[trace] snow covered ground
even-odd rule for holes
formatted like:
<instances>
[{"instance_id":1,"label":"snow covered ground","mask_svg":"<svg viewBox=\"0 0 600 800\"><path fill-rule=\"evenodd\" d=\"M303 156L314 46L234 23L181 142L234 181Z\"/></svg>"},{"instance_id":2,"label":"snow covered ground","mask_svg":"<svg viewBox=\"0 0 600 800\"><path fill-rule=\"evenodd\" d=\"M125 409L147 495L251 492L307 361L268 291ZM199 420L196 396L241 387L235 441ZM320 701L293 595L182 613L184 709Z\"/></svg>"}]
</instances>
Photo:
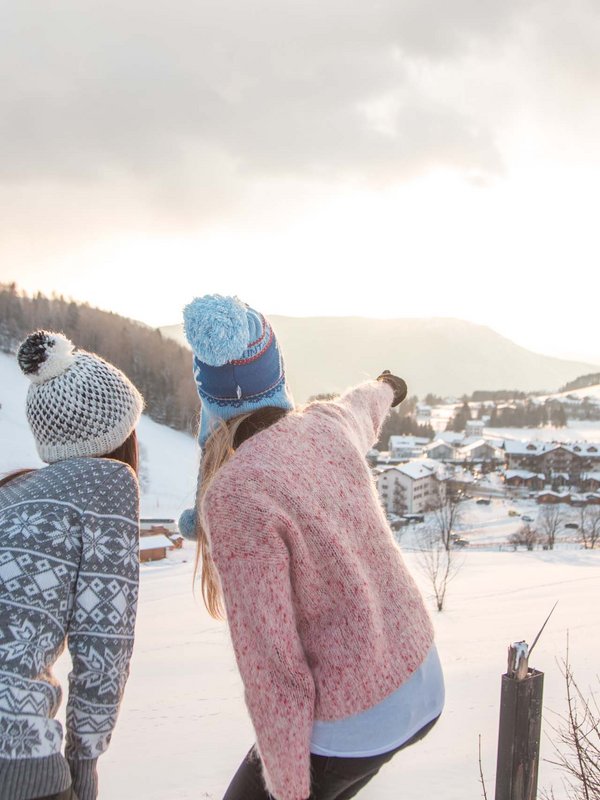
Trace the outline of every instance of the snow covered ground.
<instances>
[{"instance_id":1,"label":"snow covered ground","mask_svg":"<svg viewBox=\"0 0 600 800\"><path fill-rule=\"evenodd\" d=\"M596 384L591 386L585 387L578 389L553 394L544 396L539 396L539 400L543 401L546 399L558 399L558 400L575 398L582 400L588 398L596 401L600 401L600 384Z\"/></svg>"},{"instance_id":2,"label":"snow covered ground","mask_svg":"<svg viewBox=\"0 0 600 800\"><path fill-rule=\"evenodd\" d=\"M507 643L523 638L531 641L556 599L560 604L536 648L532 665L545 672L545 730L548 734L552 713L565 711L563 684L555 659L563 655L569 630L571 661L581 687L595 686L600 656L600 618L597 607L600 578L600 553L565 548L550 552L517 553L474 549L464 551L462 569L451 584L444 613L432 612L447 685L447 707L437 727L422 743L396 757L360 795L365 800L419 800L424 797L460 800L481 798L477 758L478 734L482 734L483 762L489 796L493 796L501 674L505 670ZM183 550L170 553L167 561L143 565L135 651L121 715L109 750L100 760L100 800L220 800L228 782L253 739L226 626L210 619L192 589L194 547L186 543ZM196 452L194 440L144 419L139 429L144 452L143 512L148 515L174 515L191 500L194 489ZM0 354L0 474L15 467L39 465L23 413L26 384L10 358ZM487 536L507 537L503 526L518 526L520 520L508 517L508 507L526 508L494 500L489 507L468 503L464 523L478 530L464 530L465 537L480 541ZM558 800L565 798L559 776L549 764L542 763L540 784L547 788L553 782ZM413 552L404 555L424 593L430 594ZM57 664L56 675L64 685L70 662L65 654ZM551 756L550 744L544 738L542 756Z\"/></svg>"},{"instance_id":3,"label":"snow covered ground","mask_svg":"<svg viewBox=\"0 0 600 800\"><path fill-rule=\"evenodd\" d=\"M533 440L556 442L581 441L600 442L600 421L569 420L568 425L562 429L549 426L541 428L494 428L488 427L484 429L485 438L492 439Z\"/></svg>"},{"instance_id":4,"label":"snow covered ground","mask_svg":"<svg viewBox=\"0 0 600 800\"><path fill-rule=\"evenodd\" d=\"M480 797L477 757L478 734L482 735L484 772L493 795L501 673L505 670L507 643L524 638L531 641L556 599L560 602L535 651L532 663L545 673L545 733L554 713L564 711L564 689L555 659L563 655L569 630L571 659L580 683L585 687L595 684L600 653L600 618L597 612L598 586L600 582L600 552L566 551L515 553L465 552L463 567L450 586L447 611L433 616L447 687L447 703L443 717L428 738L413 749L397 756L360 796L366 800L419 800L425 796L454 800ZM186 563L143 565L135 654L119 722L109 752L100 760L101 800L218 800L254 737L244 705L241 686L225 626L211 620L191 591L193 547L172 557L189 559ZM541 785L554 784L558 800L562 797L559 777L548 764L541 764ZM405 556L425 594L429 590L418 570L414 553ZM64 657L57 672L62 682L66 679L68 660ZM542 754L548 759L552 748L545 737Z\"/></svg>"},{"instance_id":5,"label":"snow covered ground","mask_svg":"<svg viewBox=\"0 0 600 800\"><path fill-rule=\"evenodd\" d=\"M542 507L533 500L525 498L490 498L490 505L479 505L474 498L461 503L458 519L455 526L456 533L467 542L470 550L504 551L513 549L508 540L527 521L534 527L539 513ZM580 519L580 510L564 504L560 506L564 517L556 535L556 549L579 549L578 529L565 528L565 523L578 524ZM435 513L426 513L424 524L413 524L400 528L396 533L396 537L403 549L408 551L419 549L423 532L428 524L434 524Z\"/></svg>"}]
</instances>

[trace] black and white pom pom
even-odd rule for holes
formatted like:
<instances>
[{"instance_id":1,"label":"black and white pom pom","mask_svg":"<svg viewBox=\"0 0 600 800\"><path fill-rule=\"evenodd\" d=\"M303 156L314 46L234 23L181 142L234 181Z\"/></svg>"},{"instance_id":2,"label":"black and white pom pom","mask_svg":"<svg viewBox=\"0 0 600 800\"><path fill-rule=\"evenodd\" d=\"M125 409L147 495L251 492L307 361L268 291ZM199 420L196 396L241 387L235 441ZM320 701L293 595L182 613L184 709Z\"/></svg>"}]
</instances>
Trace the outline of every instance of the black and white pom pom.
<instances>
[{"instance_id":1,"label":"black and white pom pom","mask_svg":"<svg viewBox=\"0 0 600 800\"><path fill-rule=\"evenodd\" d=\"M75 359L74 346L71 341L62 334L40 330L28 336L20 346L17 356L18 363L22 371L34 383L42 383L60 375L72 365Z\"/></svg>"}]
</instances>

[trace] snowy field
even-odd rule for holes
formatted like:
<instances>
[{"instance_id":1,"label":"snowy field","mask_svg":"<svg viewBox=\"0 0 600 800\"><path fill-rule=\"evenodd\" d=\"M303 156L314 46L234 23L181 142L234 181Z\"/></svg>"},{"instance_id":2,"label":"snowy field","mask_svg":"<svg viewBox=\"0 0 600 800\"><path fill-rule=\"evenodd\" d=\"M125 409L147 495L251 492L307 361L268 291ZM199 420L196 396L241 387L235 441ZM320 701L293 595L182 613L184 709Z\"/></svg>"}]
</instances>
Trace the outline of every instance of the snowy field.
<instances>
[{"instance_id":1,"label":"snowy field","mask_svg":"<svg viewBox=\"0 0 600 800\"><path fill-rule=\"evenodd\" d=\"M600 442L600 421L570 420L565 428L557 428L550 426L539 428L484 428L484 438L493 439L534 440L555 442L580 441Z\"/></svg>"},{"instance_id":2,"label":"snowy field","mask_svg":"<svg viewBox=\"0 0 600 800\"><path fill-rule=\"evenodd\" d=\"M533 655L533 666L545 672L545 732L554 712L564 711L564 689L555 659L564 654L568 630L572 663L582 687L595 684L600 654L600 621L597 605L600 576L600 551L592 553L578 550L549 553L493 553L465 552L463 567L450 586L447 611L433 616L446 679L447 705L441 721L425 741L393 759L360 796L366 800L417 800L428 797L460 800L481 798L477 759L478 734L482 734L484 771L493 797L501 672L505 670L507 643L524 638L530 642L556 600L560 602ZM189 559L187 563L143 565L136 643L130 680L111 748L100 760L101 800L219 800L253 738L225 625L212 621L191 592L193 546L175 557ZM557 800L562 798L559 776L545 762L541 768L541 785L555 784ZM425 594L429 591L417 569L414 553L405 556ZM63 683L67 675L68 661L64 657L56 673ZM544 738L542 756L551 756L550 744Z\"/></svg>"},{"instance_id":3,"label":"snowy field","mask_svg":"<svg viewBox=\"0 0 600 800\"><path fill-rule=\"evenodd\" d=\"M480 799L477 756L478 734L482 735L484 769L489 796L493 796L501 672L505 672L507 643L524 638L531 641L556 599L560 603L534 653L533 666L545 672L545 732L554 712L565 711L563 683L555 660L564 654L568 630L573 668L582 687L596 687L600 655L600 617L598 610L600 578L600 551L585 552L573 545L553 552L513 553L496 547L520 521L507 515L512 506L522 513L530 506L494 500L489 507L467 503L463 534L474 545L461 553L463 567L450 586L446 611L433 617L446 678L447 702L443 718L425 741L395 758L360 796L366 800L417 800L436 797L445 800ZM253 738L225 624L212 621L192 593L193 545L186 544L183 550L170 553L167 561L143 565L135 651L121 715L109 750L100 760L100 800L219 800ZM191 501L194 489L196 452L194 440L144 419L139 429L144 454L142 508L144 515L174 515ZM14 467L39 465L22 410L27 384L10 358L0 354L0 474ZM557 800L565 800L558 775L550 765L542 763L540 786L554 785ZM425 594L429 593L413 552L404 555ZM69 663L66 654L57 665L56 675L65 686ZM543 758L552 755L547 739L543 739ZM489 551L474 546L487 541Z\"/></svg>"},{"instance_id":4,"label":"snowy field","mask_svg":"<svg viewBox=\"0 0 600 800\"><path fill-rule=\"evenodd\" d=\"M459 516L455 526L455 532L468 543L469 549L503 551L514 549L507 540L527 521L534 527L541 507L535 500L516 498L491 498L489 505L480 505L473 499L464 501L460 506ZM561 504L563 519L556 535L558 549L579 549L578 530L566 528L565 523L578 524L580 520L580 509ZM430 524L435 524L435 512L425 514L425 525L410 525L400 528L396 533L396 537L404 550L414 550L419 548L423 530ZM529 520L523 520L524 515Z\"/></svg>"}]
</instances>

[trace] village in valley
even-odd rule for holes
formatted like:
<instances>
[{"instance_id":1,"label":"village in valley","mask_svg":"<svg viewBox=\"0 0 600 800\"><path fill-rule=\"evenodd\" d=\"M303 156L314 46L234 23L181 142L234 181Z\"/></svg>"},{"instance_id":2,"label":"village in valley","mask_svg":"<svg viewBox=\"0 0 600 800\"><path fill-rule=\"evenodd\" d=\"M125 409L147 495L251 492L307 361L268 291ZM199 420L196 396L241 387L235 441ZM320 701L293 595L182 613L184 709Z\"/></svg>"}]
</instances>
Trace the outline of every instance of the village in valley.
<instances>
[{"instance_id":1,"label":"village in valley","mask_svg":"<svg viewBox=\"0 0 600 800\"><path fill-rule=\"evenodd\" d=\"M535 428L527 427L506 429L489 426L491 414L505 409L514 410L522 401L506 400L502 405L449 398L434 405L415 402L413 415L414 429L430 435L395 434L389 436L368 454L381 501L398 541L407 549L417 547L441 506L456 506L451 534L452 547L508 550L565 547L593 548L600 539L600 421L600 387L596 385L573 391L527 398L528 406L552 410L553 418L562 417L562 425L558 428L550 422Z\"/></svg>"},{"instance_id":2,"label":"village in valley","mask_svg":"<svg viewBox=\"0 0 600 800\"><path fill-rule=\"evenodd\" d=\"M444 532L452 549L508 551L563 548L592 549L600 544L600 386L596 385L569 393L533 396L526 402L555 410L549 417L565 419L560 428L550 422L535 428L490 428L491 411L513 410L523 400L507 400L502 404L451 398L433 405L413 400L412 409L405 417L416 431L430 435L394 434L381 438L378 447L367 454L382 505L398 542L404 550L418 550L431 545L432 528L439 527L439 510L447 510L451 517L451 529ZM141 518L140 555L141 562L180 561L189 557L175 519L151 514L151 503L146 503L146 514Z\"/></svg>"}]
</instances>

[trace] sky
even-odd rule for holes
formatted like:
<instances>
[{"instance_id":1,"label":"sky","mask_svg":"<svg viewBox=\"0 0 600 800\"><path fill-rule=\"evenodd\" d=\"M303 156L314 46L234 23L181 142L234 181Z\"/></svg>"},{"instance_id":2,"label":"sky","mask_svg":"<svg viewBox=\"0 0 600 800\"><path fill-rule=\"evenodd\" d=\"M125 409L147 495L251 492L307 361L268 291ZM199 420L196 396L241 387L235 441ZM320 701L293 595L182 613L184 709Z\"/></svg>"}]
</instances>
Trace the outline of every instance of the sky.
<instances>
[{"instance_id":1,"label":"sky","mask_svg":"<svg viewBox=\"0 0 600 800\"><path fill-rule=\"evenodd\" d=\"M0 281L15 281L27 291L57 292L156 325L177 323L184 303L203 293L236 294L265 313L301 316L456 317L484 324L536 351L600 363L600 344L595 336L600 249L597 218L600 188L600 5L594 0L357 0L351 4L340 0L174 0L170 3L65 0L50 4L21 0L4 8L0 37L0 71L3 101L0 143Z\"/></svg>"}]
</instances>

